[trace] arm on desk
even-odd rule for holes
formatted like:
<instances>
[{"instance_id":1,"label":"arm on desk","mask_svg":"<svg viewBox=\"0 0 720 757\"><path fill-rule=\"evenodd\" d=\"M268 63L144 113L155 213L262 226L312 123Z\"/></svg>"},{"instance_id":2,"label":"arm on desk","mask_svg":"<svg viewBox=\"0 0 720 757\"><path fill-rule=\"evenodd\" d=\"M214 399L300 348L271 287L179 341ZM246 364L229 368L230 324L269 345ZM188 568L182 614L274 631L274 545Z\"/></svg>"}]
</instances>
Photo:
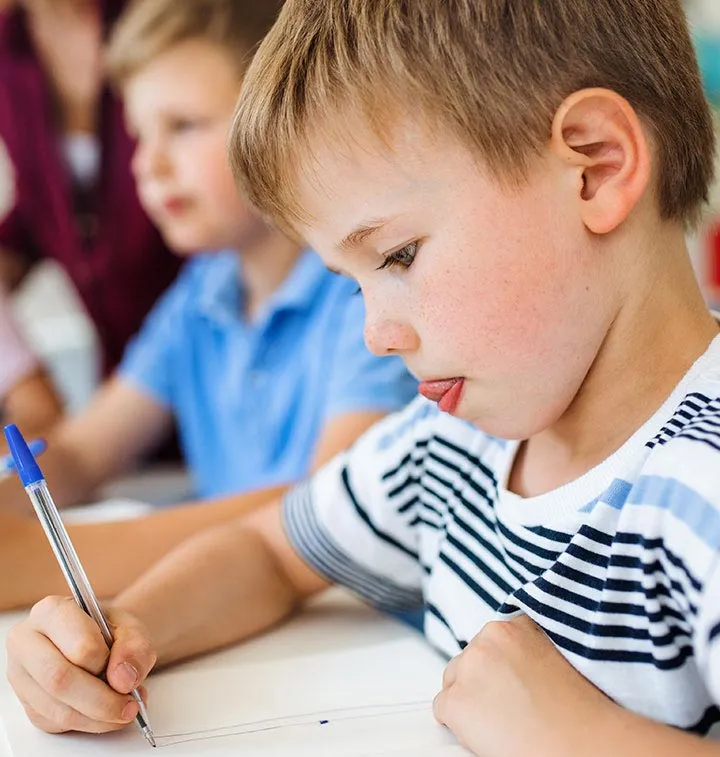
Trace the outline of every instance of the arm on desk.
<instances>
[{"instance_id":1,"label":"arm on desk","mask_svg":"<svg viewBox=\"0 0 720 757\"><path fill-rule=\"evenodd\" d=\"M74 602L61 598L49 598L36 605L27 620L12 629L8 637L8 678L34 724L50 732L73 730L100 732L118 730L133 719L138 709L126 695L145 678L155 662L168 663L227 645L263 631L284 619L308 597L326 587L327 583L302 562L290 545L282 527L279 500L245 517L195 536L169 554L107 610L116 638L109 655L99 630ZM105 669L107 684L95 677Z\"/></svg>"},{"instance_id":2,"label":"arm on desk","mask_svg":"<svg viewBox=\"0 0 720 757\"><path fill-rule=\"evenodd\" d=\"M101 597L113 597L135 581L156 562L180 543L206 529L241 516L278 497L283 489L276 488L207 503L202 506L190 505L165 509L137 519L115 522L68 524L67 529L96 593ZM0 575L12 576L12 580L0 581L0 611L29 606L50 594L65 594L69 591L40 525L35 517L0 513Z\"/></svg>"},{"instance_id":3,"label":"arm on desk","mask_svg":"<svg viewBox=\"0 0 720 757\"><path fill-rule=\"evenodd\" d=\"M170 429L171 413L147 396L115 377L101 387L88 407L78 415L64 420L57 425L50 436L48 450L43 457L41 466L58 507L63 508L91 498L96 488L113 477L131 468L137 459L158 444ZM30 513L30 504L17 478L0 481L0 512Z\"/></svg>"},{"instance_id":4,"label":"arm on desk","mask_svg":"<svg viewBox=\"0 0 720 757\"><path fill-rule=\"evenodd\" d=\"M62 417L62 406L50 379L44 370L39 369L25 376L14 385L8 392L3 401L4 422L16 424L21 429L27 437L46 436ZM0 451L4 453L6 449L6 445L3 439L0 443Z\"/></svg>"},{"instance_id":5,"label":"arm on desk","mask_svg":"<svg viewBox=\"0 0 720 757\"><path fill-rule=\"evenodd\" d=\"M113 597L127 587L179 543L203 530L239 517L278 497L283 488L279 487L253 493L232 496L226 499L165 509L138 519L116 522L70 524L67 529L99 597ZM28 606L50 594L66 594L67 588L40 526L34 516L3 513L0 504L0 574L13 575L12 581L0 582L0 611ZM318 468L356 440L382 414L357 412L346 414L328 423L317 446L313 468ZM21 506L27 509L27 496L16 481L0 482L0 503L5 504L8 491L15 491ZM63 463L49 450L42 459L54 496L58 497L54 467Z\"/></svg>"}]
</instances>

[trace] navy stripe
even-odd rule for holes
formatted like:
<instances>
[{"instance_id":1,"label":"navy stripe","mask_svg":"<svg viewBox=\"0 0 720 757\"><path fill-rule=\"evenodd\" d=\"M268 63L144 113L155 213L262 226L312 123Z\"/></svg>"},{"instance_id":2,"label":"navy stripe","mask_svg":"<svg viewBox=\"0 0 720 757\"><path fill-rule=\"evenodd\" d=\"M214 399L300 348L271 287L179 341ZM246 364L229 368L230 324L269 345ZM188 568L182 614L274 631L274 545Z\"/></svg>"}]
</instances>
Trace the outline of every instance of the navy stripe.
<instances>
[{"instance_id":1,"label":"navy stripe","mask_svg":"<svg viewBox=\"0 0 720 757\"><path fill-rule=\"evenodd\" d=\"M550 629L544 628L545 632L557 646L584 658L589 660L601 662L635 663L652 665L657 669L665 671L674 670L683 666L687 660L693 657L694 652L691 645L686 645L680 648L675 656L666 660L659 660L649 653L618 649L610 650L589 648Z\"/></svg>"},{"instance_id":2,"label":"navy stripe","mask_svg":"<svg viewBox=\"0 0 720 757\"><path fill-rule=\"evenodd\" d=\"M389 545L394 547L408 556L416 560L420 560L418 553L400 542L394 537L378 528L373 522L365 509L360 504L354 493L349 480L349 474L347 466L343 466L341 476L343 485L350 500L359 516L379 539Z\"/></svg>"},{"instance_id":3,"label":"navy stripe","mask_svg":"<svg viewBox=\"0 0 720 757\"><path fill-rule=\"evenodd\" d=\"M578 631L590 637L621 640L628 639L644 641L649 641L656 647L666 647L675 643L678 638L688 638L687 632L672 626L663 636L654 636L650 634L647 628L634 628L619 624L602 624L591 622L579 617L565 612L532 596L525 589L521 589L513 595L520 601L524 603L536 613L543 617Z\"/></svg>"},{"instance_id":4,"label":"navy stripe","mask_svg":"<svg viewBox=\"0 0 720 757\"><path fill-rule=\"evenodd\" d=\"M720 709L715 705L711 705L705 712L698 722L692 726L682 729L688 732L701 736L707 736L714 725L720 722Z\"/></svg>"},{"instance_id":5,"label":"navy stripe","mask_svg":"<svg viewBox=\"0 0 720 757\"><path fill-rule=\"evenodd\" d=\"M578 535L582 536L607 548L612 547L613 539L612 535L601 531L589 525L583 525L578 531Z\"/></svg>"},{"instance_id":6,"label":"navy stripe","mask_svg":"<svg viewBox=\"0 0 720 757\"><path fill-rule=\"evenodd\" d=\"M396 509L399 514L403 514L420 503L420 496L416 495Z\"/></svg>"},{"instance_id":7,"label":"navy stripe","mask_svg":"<svg viewBox=\"0 0 720 757\"><path fill-rule=\"evenodd\" d=\"M428 440L420 440L415 442L413 448L396 464L394 468L388 470L382 474L381 479L382 481L386 481L392 478L411 462L418 467L422 465L422 457L418 460L414 460L413 453L419 450L420 451L424 452L428 444Z\"/></svg>"},{"instance_id":8,"label":"navy stripe","mask_svg":"<svg viewBox=\"0 0 720 757\"><path fill-rule=\"evenodd\" d=\"M531 580L539 576L546 570L548 566L542 566L534 564L520 554L511 550L507 544L503 544L503 550L509 563L511 560L519 569L524 571L525 575L522 581Z\"/></svg>"},{"instance_id":9,"label":"navy stripe","mask_svg":"<svg viewBox=\"0 0 720 757\"><path fill-rule=\"evenodd\" d=\"M648 539L637 533L618 532L615 536L614 541L620 544L637 545L641 546L646 550L651 550L660 549L664 554L672 565L682 571L687 577L692 587L698 592L702 592L702 584L685 565L682 559L666 547L662 538L656 538Z\"/></svg>"},{"instance_id":10,"label":"navy stripe","mask_svg":"<svg viewBox=\"0 0 720 757\"><path fill-rule=\"evenodd\" d=\"M460 647L462 649L466 649L468 642L458 638L447 620L437 607L431 603L426 603L425 607L426 611L437 619L443 626L447 628Z\"/></svg>"},{"instance_id":11,"label":"navy stripe","mask_svg":"<svg viewBox=\"0 0 720 757\"><path fill-rule=\"evenodd\" d=\"M453 547L475 565L481 572L486 577L494 583L496 587L506 594L510 594L516 587L512 586L491 569L480 557L469 549L450 533L447 533L447 543Z\"/></svg>"},{"instance_id":12,"label":"navy stripe","mask_svg":"<svg viewBox=\"0 0 720 757\"><path fill-rule=\"evenodd\" d=\"M456 516L459 505L471 515L481 521L487 530L494 533L496 523L495 519L490 517L474 503L467 499L462 492L456 489L434 473L429 473L428 476L434 483L438 483L451 490L452 495L457 502L453 502L453 498L447 498L428 486L425 490L430 492L439 499L445 503L454 516ZM494 511L492 507L487 508L494 517Z\"/></svg>"},{"instance_id":13,"label":"navy stripe","mask_svg":"<svg viewBox=\"0 0 720 757\"><path fill-rule=\"evenodd\" d=\"M526 528L531 532L543 538L553 541L558 542L559 545L562 545L561 552L573 538L574 534L556 531L542 526L534 526Z\"/></svg>"},{"instance_id":14,"label":"navy stripe","mask_svg":"<svg viewBox=\"0 0 720 757\"><path fill-rule=\"evenodd\" d=\"M661 584L651 587L645 586L642 582L623 579L598 578L581 572L561 562L557 562L550 568L550 572L574 582L581 586L585 586L598 591L606 590L618 593L628 593L644 595L648 601L655 601L660 602L662 597L672 599L672 596L668 588ZM683 621L686 616L672 607L663 604L663 611L664 615Z\"/></svg>"},{"instance_id":15,"label":"navy stripe","mask_svg":"<svg viewBox=\"0 0 720 757\"><path fill-rule=\"evenodd\" d=\"M720 636L720 623L716 624L710 631L708 639L710 643L714 643L717 637Z\"/></svg>"},{"instance_id":16,"label":"navy stripe","mask_svg":"<svg viewBox=\"0 0 720 757\"><path fill-rule=\"evenodd\" d=\"M433 522L424 517L420 514L416 514L408 524L411 527L416 527L422 525L431 528L432 530L439 531L444 530L444 523L442 522L439 523Z\"/></svg>"},{"instance_id":17,"label":"navy stripe","mask_svg":"<svg viewBox=\"0 0 720 757\"><path fill-rule=\"evenodd\" d=\"M566 554L586 563L605 569L608 567L609 558L596 552L592 552L585 548L580 546L574 542L571 542L565 551Z\"/></svg>"},{"instance_id":18,"label":"navy stripe","mask_svg":"<svg viewBox=\"0 0 720 757\"><path fill-rule=\"evenodd\" d=\"M692 633L692 628L683 615L675 611L669 612L649 612L644 605L619 602L613 602L605 600L595 600L551 583L546 579L541 577L533 582L536 587L546 594L595 613L626 615L637 617L645 617L652 623L666 622L671 617L683 624L688 635Z\"/></svg>"},{"instance_id":19,"label":"navy stripe","mask_svg":"<svg viewBox=\"0 0 720 757\"><path fill-rule=\"evenodd\" d=\"M506 527L502 522L498 521L497 526L500 533L509 541L522 550L542 559L548 562L553 562L557 560L562 551L552 551L538 546L522 538L517 534Z\"/></svg>"},{"instance_id":20,"label":"navy stripe","mask_svg":"<svg viewBox=\"0 0 720 757\"><path fill-rule=\"evenodd\" d=\"M405 479L396 485L385 494L391 500L396 498L406 490L415 487L419 485L419 477L412 473L410 473Z\"/></svg>"},{"instance_id":21,"label":"navy stripe","mask_svg":"<svg viewBox=\"0 0 720 757\"><path fill-rule=\"evenodd\" d=\"M441 552L437 558L446 565L459 579L479 597L493 610L497 610L501 603L491 595L473 579L445 553Z\"/></svg>"},{"instance_id":22,"label":"navy stripe","mask_svg":"<svg viewBox=\"0 0 720 757\"><path fill-rule=\"evenodd\" d=\"M462 469L450 461L431 451L428 454L428 459L433 461L446 470L452 471L464 484L468 486L484 500L488 505L493 506L495 497L488 493L487 489L472 477L472 470L469 472ZM426 469L425 474L437 477L431 470ZM454 491L459 492L454 485L452 487Z\"/></svg>"},{"instance_id":23,"label":"navy stripe","mask_svg":"<svg viewBox=\"0 0 720 757\"><path fill-rule=\"evenodd\" d=\"M442 437L435 435L431 440L450 450L459 456L469 461L474 468L482 472L491 482L493 488L497 488L497 480L493 471L478 457L471 454L468 450L458 446L452 442Z\"/></svg>"},{"instance_id":24,"label":"navy stripe","mask_svg":"<svg viewBox=\"0 0 720 757\"><path fill-rule=\"evenodd\" d=\"M490 541L473 528L453 510L453 522L457 527L463 531L502 564L504 564L509 573L520 583L524 582L525 578L518 573L512 566L508 564L502 551L498 548ZM513 591L509 587L508 591Z\"/></svg>"},{"instance_id":25,"label":"navy stripe","mask_svg":"<svg viewBox=\"0 0 720 757\"><path fill-rule=\"evenodd\" d=\"M673 417L669 419L657 435L645 445L650 449L657 445L663 446L670 439L675 437L680 430L688 426L695 418L701 412L708 409L708 406L717 404L716 401L698 393L692 393L685 398L676 411ZM685 422L678 421L678 417L685 419ZM689 412L685 409L689 407L692 412ZM693 401L693 399L698 400L699 404ZM668 427L673 426L677 428Z\"/></svg>"},{"instance_id":26,"label":"navy stripe","mask_svg":"<svg viewBox=\"0 0 720 757\"><path fill-rule=\"evenodd\" d=\"M675 437L678 439L686 439L704 444L710 447L716 451L720 452L720 444L710 440L695 435L686 431L683 431Z\"/></svg>"}]
</instances>

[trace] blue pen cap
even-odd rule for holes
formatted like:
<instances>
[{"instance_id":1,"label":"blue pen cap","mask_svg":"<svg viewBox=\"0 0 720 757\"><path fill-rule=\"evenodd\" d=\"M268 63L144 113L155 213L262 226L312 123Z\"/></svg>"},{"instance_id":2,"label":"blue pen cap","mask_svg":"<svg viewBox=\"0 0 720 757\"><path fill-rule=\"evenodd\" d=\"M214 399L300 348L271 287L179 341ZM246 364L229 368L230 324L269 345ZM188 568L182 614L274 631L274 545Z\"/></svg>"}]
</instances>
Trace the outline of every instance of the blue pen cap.
<instances>
[{"instance_id":1,"label":"blue pen cap","mask_svg":"<svg viewBox=\"0 0 720 757\"><path fill-rule=\"evenodd\" d=\"M7 441L14 463L21 481L24 487L44 480L44 477L33 455L20 431L14 423L4 427L5 437Z\"/></svg>"}]
</instances>

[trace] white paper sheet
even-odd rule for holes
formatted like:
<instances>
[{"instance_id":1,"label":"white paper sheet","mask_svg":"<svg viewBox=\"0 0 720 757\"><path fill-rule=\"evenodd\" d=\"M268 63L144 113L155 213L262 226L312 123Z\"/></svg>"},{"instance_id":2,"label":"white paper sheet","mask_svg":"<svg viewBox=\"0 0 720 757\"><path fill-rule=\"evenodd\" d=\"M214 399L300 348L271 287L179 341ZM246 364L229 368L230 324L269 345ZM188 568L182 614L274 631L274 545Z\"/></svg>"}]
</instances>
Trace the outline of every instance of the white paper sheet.
<instances>
[{"instance_id":1,"label":"white paper sheet","mask_svg":"<svg viewBox=\"0 0 720 757\"><path fill-rule=\"evenodd\" d=\"M335 593L283 628L245 644L161 673L149 680L149 711L159 746L157 755L199 755L217 757L242 754L263 757L357 757L368 755L399 757L453 757L466 754L446 731L433 721L430 701L439 688L444 664L416 633ZM33 729L5 686L0 692L0 707L13 757L95 757L101 755L147 755L150 749L135 726L110 736L49 736Z\"/></svg>"}]
</instances>

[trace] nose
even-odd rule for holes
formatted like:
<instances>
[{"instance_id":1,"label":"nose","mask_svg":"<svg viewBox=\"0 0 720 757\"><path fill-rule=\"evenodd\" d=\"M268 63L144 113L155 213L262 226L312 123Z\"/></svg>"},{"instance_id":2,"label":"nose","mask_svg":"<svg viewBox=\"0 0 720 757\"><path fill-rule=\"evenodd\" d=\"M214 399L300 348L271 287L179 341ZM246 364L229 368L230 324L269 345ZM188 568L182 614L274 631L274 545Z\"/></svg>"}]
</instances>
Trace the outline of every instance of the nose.
<instances>
[{"instance_id":1,"label":"nose","mask_svg":"<svg viewBox=\"0 0 720 757\"><path fill-rule=\"evenodd\" d=\"M419 345L419 338L414 329L407 323L395 317L390 317L386 314L380 313L373 315L369 309L366 316L364 335L366 345L369 351L378 356L396 355L403 356L416 351Z\"/></svg>"},{"instance_id":2,"label":"nose","mask_svg":"<svg viewBox=\"0 0 720 757\"><path fill-rule=\"evenodd\" d=\"M167 174L169 170L169 162L165 153L162 149L157 140L144 139L139 141L135 149L132 160L132 170L136 179L152 179L161 178Z\"/></svg>"}]
</instances>

